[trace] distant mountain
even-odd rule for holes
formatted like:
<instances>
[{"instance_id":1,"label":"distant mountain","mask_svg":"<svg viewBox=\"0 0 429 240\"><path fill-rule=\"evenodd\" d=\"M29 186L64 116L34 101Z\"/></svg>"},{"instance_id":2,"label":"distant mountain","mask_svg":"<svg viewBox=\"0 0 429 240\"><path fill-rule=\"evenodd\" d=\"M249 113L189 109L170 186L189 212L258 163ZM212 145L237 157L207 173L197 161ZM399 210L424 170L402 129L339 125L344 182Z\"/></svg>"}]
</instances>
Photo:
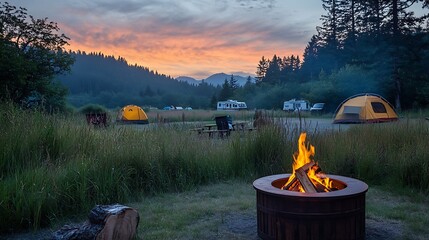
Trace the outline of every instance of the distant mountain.
<instances>
[{"instance_id":1,"label":"distant mountain","mask_svg":"<svg viewBox=\"0 0 429 240\"><path fill-rule=\"evenodd\" d=\"M197 80L191 77L184 76L180 76L176 78L176 80L182 82L186 82L192 85L199 85L201 82L201 80Z\"/></svg>"},{"instance_id":2,"label":"distant mountain","mask_svg":"<svg viewBox=\"0 0 429 240\"><path fill-rule=\"evenodd\" d=\"M217 73L212 75L205 79L203 80L207 83L214 86L220 86L224 83L225 79L230 80L232 75L227 74L223 73ZM191 77L181 76L175 79L182 82L187 82L193 85L197 85L202 82L200 81L202 80L197 80ZM239 86L244 86L247 80L247 76L245 77L237 75L234 75L234 79L236 79ZM255 82L255 78L251 77L252 84L253 83Z\"/></svg>"}]
</instances>

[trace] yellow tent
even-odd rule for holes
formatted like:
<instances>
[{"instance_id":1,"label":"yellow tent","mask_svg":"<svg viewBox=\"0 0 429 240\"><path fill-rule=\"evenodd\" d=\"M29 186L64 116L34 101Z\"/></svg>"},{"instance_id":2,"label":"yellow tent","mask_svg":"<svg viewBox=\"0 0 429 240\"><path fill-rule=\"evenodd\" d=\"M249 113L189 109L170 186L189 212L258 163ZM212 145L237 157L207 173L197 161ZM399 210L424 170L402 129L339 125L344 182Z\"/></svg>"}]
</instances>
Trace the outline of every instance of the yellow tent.
<instances>
[{"instance_id":1,"label":"yellow tent","mask_svg":"<svg viewBox=\"0 0 429 240\"><path fill-rule=\"evenodd\" d=\"M127 105L120 110L118 114L117 119L118 122L126 123L149 124L147 115L141 107L134 105Z\"/></svg>"},{"instance_id":2,"label":"yellow tent","mask_svg":"<svg viewBox=\"0 0 429 240\"><path fill-rule=\"evenodd\" d=\"M390 103L382 97L380 95L368 93L363 93L365 94L360 94L350 97L342 102L338 107L335 113L335 117L333 123L369 123L386 122L398 120L398 116Z\"/></svg>"}]
</instances>

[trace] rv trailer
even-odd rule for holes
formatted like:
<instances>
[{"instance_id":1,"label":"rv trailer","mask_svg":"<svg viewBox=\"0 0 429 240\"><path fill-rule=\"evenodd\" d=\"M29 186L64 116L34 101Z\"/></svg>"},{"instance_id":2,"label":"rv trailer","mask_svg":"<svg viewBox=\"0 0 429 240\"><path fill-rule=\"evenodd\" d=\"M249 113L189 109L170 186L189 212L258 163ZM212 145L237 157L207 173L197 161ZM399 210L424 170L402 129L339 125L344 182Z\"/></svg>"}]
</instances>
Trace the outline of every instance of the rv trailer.
<instances>
[{"instance_id":1,"label":"rv trailer","mask_svg":"<svg viewBox=\"0 0 429 240\"><path fill-rule=\"evenodd\" d=\"M224 101L219 101L217 104L217 110L242 110L247 109L247 106L245 102L240 102L236 100L228 100Z\"/></svg>"},{"instance_id":2,"label":"rv trailer","mask_svg":"<svg viewBox=\"0 0 429 240\"><path fill-rule=\"evenodd\" d=\"M283 110L286 111L306 111L310 110L310 103L306 100L300 100L292 99L288 101L287 101L284 102L283 106Z\"/></svg>"}]
</instances>

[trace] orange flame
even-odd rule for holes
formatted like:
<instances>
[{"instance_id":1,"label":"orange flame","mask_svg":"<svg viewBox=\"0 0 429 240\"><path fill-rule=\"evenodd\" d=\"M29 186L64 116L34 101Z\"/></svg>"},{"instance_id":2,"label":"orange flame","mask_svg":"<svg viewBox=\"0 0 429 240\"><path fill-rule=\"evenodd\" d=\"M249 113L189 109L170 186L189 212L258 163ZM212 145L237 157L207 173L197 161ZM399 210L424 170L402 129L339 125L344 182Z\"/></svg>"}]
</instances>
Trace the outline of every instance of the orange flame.
<instances>
[{"instance_id":1,"label":"orange flame","mask_svg":"<svg viewBox=\"0 0 429 240\"><path fill-rule=\"evenodd\" d=\"M308 148L305 143L306 137L306 132L301 132L298 142L298 152L295 152L293 156L294 160L292 165L293 169L292 175L289 178L284 187L288 185L292 181L296 178L296 170L313 161L314 161L315 149L313 145L309 144ZM318 185L325 186L324 191L329 191L330 188L332 188L332 183L328 177L324 174L320 172L320 169L316 162L316 164L308 169L307 174L312 183L316 186ZM297 187L300 192L305 192L304 188L300 185Z\"/></svg>"},{"instance_id":2,"label":"orange flame","mask_svg":"<svg viewBox=\"0 0 429 240\"><path fill-rule=\"evenodd\" d=\"M315 154L315 149L313 145L309 145L309 149L305 146L306 134L307 133L303 132L300 135L298 142L298 152L295 152L293 156L294 160L293 165L293 175L295 172L295 170L299 168L312 161Z\"/></svg>"}]
</instances>

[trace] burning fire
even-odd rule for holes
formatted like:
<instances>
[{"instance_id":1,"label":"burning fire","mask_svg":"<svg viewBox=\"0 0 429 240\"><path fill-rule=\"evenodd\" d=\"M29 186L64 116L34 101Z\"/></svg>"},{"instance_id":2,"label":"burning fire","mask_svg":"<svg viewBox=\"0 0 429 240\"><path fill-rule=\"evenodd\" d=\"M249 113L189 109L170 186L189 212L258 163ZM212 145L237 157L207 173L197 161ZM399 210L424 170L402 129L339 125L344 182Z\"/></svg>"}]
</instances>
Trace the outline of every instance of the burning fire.
<instances>
[{"instance_id":1,"label":"burning fire","mask_svg":"<svg viewBox=\"0 0 429 240\"><path fill-rule=\"evenodd\" d=\"M306 132L301 132L298 142L298 151L293 156L294 160L292 165L293 169L293 173L285 184L281 189L283 190L287 190L303 192L329 192L336 189L332 187L332 182L326 175L322 173L321 169L318 165L314 160L315 150L314 146L309 144L308 148L305 143L306 137Z\"/></svg>"}]
</instances>

